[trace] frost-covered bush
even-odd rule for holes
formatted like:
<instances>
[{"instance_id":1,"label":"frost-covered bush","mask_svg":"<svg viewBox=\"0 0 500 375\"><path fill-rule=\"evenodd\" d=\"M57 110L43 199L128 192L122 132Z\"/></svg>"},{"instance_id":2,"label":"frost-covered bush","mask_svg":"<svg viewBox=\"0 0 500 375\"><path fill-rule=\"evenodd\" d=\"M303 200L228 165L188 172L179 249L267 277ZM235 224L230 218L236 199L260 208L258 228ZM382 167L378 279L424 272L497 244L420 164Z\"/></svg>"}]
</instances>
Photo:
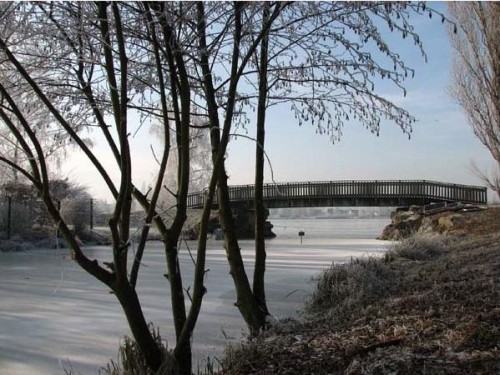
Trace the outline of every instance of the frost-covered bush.
<instances>
[{"instance_id":1,"label":"frost-covered bush","mask_svg":"<svg viewBox=\"0 0 500 375\"><path fill-rule=\"evenodd\" d=\"M448 240L444 235L430 234L418 234L403 240L395 244L393 248L386 255L386 260L390 261L395 258L399 257L414 260L422 261L436 259L443 253L447 245Z\"/></svg>"},{"instance_id":2,"label":"frost-covered bush","mask_svg":"<svg viewBox=\"0 0 500 375\"><path fill-rule=\"evenodd\" d=\"M383 260L379 258L369 257L370 258L352 259L349 263L343 264L334 264L320 275L318 279L316 288L308 305L308 311L313 312L319 312L327 310L343 311L349 309L365 306L386 295L391 282L392 277L391 272Z\"/></svg>"}]
</instances>

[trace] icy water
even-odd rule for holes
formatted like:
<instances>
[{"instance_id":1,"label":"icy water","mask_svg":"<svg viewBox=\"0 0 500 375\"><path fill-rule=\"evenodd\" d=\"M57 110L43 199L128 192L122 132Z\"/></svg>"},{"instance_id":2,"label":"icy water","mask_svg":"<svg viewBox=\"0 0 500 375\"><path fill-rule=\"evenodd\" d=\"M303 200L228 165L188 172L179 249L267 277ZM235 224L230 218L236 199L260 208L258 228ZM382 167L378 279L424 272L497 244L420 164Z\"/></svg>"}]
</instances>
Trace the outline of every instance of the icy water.
<instances>
[{"instance_id":1,"label":"icy water","mask_svg":"<svg viewBox=\"0 0 500 375\"><path fill-rule=\"evenodd\" d=\"M94 374L111 359L115 359L120 340L129 331L119 305L114 296L101 284L76 266L69 258L64 250L37 250L28 252L0 253L0 375L62 375L67 368L83 375ZM268 256L266 277L269 308L276 317L295 316L314 288L312 279L333 262L346 262L349 258L383 253L390 244L386 242L374 240L389 221L385 219L342 219L272 220L278 237L267 241ZM235 295L221 241L209 240L206 283L208 289L193 340L195 360L202 361L208 355L220 355L227 344L243 337L246 333L244 323L234 305ZM167 281L164 277L164 254L160 243L153 242L148 245L138 283L139 292L147 319L159 326L162 337L168 340L174 339ZM185 244L181 250L181 264L185 273L185 286L190 285L194 268ZM252 271L253 241L241 241L240 244L250 275ZM104 260L110 260L109 250L103 246L84 249L89 257ZM301 244L298 234L300 230L306 233ZM195 242L187 244L194 250Z\"/></svg>"}]
</instances>

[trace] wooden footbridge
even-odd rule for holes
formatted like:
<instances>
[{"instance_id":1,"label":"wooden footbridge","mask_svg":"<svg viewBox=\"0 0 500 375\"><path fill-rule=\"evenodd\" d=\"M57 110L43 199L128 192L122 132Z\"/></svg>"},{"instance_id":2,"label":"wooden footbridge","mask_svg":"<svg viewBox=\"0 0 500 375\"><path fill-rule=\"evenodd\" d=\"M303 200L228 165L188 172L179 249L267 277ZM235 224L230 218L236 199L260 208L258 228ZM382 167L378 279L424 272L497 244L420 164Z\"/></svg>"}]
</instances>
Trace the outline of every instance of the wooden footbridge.
<instances>
[{"instance_id":1,"label":"wooden footbridge","mask_svg":"<svg viewBox=\"0 0 500 375\"><path fill-rule=\"evenodd\" d=\"M266 208L307 207L358 206L397 206L424 205L437 202L460 202L470 204L486 205L487 201L487 191L486 187L464 185L429 181L425 180L388 180L384 181L340 181L318 182L303 182L264 184L264 199ZM236 206L243 206L252 207L254 198L254 185L229 186L230 201ZM205 201L206 191L193 193L188 196L188 207L195 208L202 208Z\"/></svg>"}]
</instances>

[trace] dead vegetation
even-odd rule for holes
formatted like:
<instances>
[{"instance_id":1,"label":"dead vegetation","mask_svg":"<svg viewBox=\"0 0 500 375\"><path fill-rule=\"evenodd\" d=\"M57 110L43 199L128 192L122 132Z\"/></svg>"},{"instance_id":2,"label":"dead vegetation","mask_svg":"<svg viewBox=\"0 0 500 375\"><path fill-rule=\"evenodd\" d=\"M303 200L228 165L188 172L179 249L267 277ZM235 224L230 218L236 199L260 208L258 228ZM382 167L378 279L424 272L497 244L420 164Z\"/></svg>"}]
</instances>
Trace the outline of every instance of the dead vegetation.
<instances>
[{"instance_id":1,"label":"dead vegetation","mask_svg":"<svg viewBox=\"0 0 500 375\"><path fill-rule=\"evenodd\" d=\"M100 368L99 375L170 375L178 373L178 369L175 366L171 350L167 350L166 343L161 338L159 330L150 325L150 329L155 340L165 356L163 363L159 370L155 372L148 368L146 361L137 344L132 338L125 336L118 350L118 357L116 361L112 360L104 367Z\"/></svg>"},{"instance_id":2,"label":"dead vegetation","mask_svg":"<svg viewBox=\"0 0 500 375\"><path fill-rule=\"evenodd\" d=\"M275 329L267 334L227 350L220 374L454 374L500 374L500 232L487 235L458 237L429 234L410 238L396 245L384 258L357 260L345 265L332 265L318 280L318 286L307 308L303 322Z\"/></svg>"}]
</instances>

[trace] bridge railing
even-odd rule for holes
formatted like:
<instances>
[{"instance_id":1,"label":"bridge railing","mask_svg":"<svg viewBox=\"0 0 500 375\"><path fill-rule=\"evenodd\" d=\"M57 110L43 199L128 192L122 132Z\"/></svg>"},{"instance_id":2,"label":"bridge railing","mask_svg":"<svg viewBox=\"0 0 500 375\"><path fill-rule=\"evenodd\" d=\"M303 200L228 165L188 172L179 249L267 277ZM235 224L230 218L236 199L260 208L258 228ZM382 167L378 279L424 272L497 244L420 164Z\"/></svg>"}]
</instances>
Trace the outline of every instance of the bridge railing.
<instances>
[{"instance_id":1,"label":"bridge railing","mask_svg":"<svg viewBox=\"0 0 500 375\"><path fill-rule=\"evenodd\" d=\"M358 181L346 181L304 182L269 184L263 186L265 200L316 198L391 198L433 200L452 201L459 201L465 203L486 204L487 196L485 187L445 183L423 180L392 180ZM252 201L254 197L254 185L238 185L229 187L230 200L235 202ZM188 207L200 207L204 205L206 191L188 194Z\"/></svg>"}]
</instances>

